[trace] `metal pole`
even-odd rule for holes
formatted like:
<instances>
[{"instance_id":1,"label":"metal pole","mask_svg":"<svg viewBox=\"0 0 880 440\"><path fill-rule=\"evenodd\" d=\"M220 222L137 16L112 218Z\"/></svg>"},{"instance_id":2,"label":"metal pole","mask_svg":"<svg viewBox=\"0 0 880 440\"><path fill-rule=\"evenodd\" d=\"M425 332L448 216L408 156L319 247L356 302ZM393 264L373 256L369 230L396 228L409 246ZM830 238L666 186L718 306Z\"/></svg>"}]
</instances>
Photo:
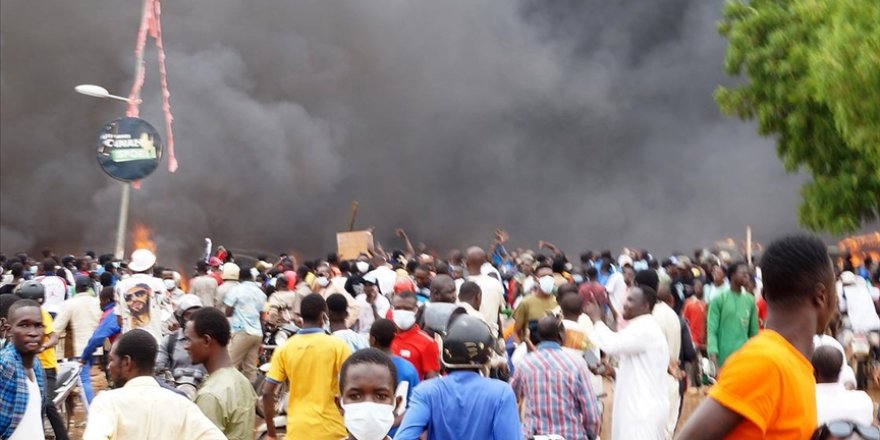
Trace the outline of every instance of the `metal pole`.
<instances>
[{"instance_id":1,"label":"metal pole","mask_svg":"<svg viewBox=\"0 0 880 440\"><path fill-rule=\"evenodd\" d=\"M118 259L123 259L125 250L125 236L127 229L127 225L130 196L130 190L131 184L127 182L123 183L116 237L115 248L115 257Z\"/></svg>"}]
</instances>

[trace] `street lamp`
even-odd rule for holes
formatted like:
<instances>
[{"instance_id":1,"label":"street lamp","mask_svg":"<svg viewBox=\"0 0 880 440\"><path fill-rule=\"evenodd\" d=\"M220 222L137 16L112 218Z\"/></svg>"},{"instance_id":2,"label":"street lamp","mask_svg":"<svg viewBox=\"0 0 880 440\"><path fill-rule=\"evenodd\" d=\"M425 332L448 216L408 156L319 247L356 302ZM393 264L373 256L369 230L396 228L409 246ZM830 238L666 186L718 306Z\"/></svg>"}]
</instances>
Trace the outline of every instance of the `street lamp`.
<instances>
[{"instance_id":1,"label":"street lamp","mask_svg":"<svg viewBox=\"0 0 880 440\"><path fill-rule=\"evenodd\" d=\"M123 182L122 192L118 220L114 254L117 259L124 259L125 235L127 225L130 197L130 190L131 184L128 182ZM102 99L112 99L127 102L131 102L128 98L110 94L106 88L97 85L87 84L75 86L75 91L81 94Z\"/></svg>"},{"instance_id":2,"label":"street lamp","mask_svg":"<svg viewBox=\"0 0 880 440\"><path fill-rule=\"evenodd\" d=\"M75 87L75 91L81 94L93 97L107 99L113 99L122 101L126 102L130 102L129 99L121 96L109 94L108 90L103 87L97 85L87 84L83 84Z\"/></svg>"}]
</instances>

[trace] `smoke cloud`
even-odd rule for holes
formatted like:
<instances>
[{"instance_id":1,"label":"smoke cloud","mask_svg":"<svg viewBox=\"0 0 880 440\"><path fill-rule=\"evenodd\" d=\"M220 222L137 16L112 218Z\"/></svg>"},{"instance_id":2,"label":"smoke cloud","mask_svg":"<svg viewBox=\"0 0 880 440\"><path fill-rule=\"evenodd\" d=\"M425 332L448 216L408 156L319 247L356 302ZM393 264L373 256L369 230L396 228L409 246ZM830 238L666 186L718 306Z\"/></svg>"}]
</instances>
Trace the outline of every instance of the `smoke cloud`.
<instances>
[{"instance_id":1,"label":"smoke cloud","mask_svg":"<svg viewBox=\"0 0 880 440\"><path fill-rule=\"evenodd\" d=\"M635 245L661 253L710 244L721 237L740 236L749 223L760 241L795 229L800 176L785 175L770 140L758 138L753 126L720 116L711 96L716 85L732 81L721 72L725 43L714 31L722 3L699 0L605 1L482 0L418 1L280 1L191 0L163 2L163 21L179 168L173 175L163 166L132 194L131 219L154 229L161 260L191 261L201 253L203 236L246 253L294 251L313 256L335 249L335 233L347 228L351 200L360 201L359 227L373 226L386 248L399 247L392 230L404 226L414 240L439 249L487 243L495 227L507 228L514 247L534 247L540 238L555 242L568 252ZM3 0L0 16L2 108L0 112L0 249L8 253L52 247L57 253L112 250L121 185L101 172L94 157L97 132L105 122L124 114L124 104L75 95L74 85L93 82L125 96L131 85L134 43L141 2ZM163 132L155 52L147 51L148 69L141 115Z\"/></svg>"}]
</instances>

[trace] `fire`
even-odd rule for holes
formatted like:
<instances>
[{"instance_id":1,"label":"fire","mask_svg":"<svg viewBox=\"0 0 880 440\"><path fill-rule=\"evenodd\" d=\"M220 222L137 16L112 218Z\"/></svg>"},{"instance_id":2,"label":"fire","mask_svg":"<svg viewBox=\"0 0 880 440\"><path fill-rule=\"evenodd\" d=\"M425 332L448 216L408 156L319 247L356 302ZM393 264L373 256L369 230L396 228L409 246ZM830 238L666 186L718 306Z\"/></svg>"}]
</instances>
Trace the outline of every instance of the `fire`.
<instances>
[{"instance_id":1,"label":"fire","mask_svg":"<svg viewBox=\"0 0 880 440\"><path fill-rule=\"evenodd\" d=\"M880 230L863 235L847 237L838 243L838 248L843 252L851 254L851 262L856 266L862 265L864 258L869 256L876 261L880 256Z\"/></svg>"},{"instance_id":2,"label":"fire","mask_svg":"<svg viewBox=\"0 0 880 440\"><path fill-rule=\"evenodd\" d=\"M155 242L151 239L152 231L144 225L140 223L136 223L132 232L132 239L135 249L147 249L155 253L156 251L156 247Z\"/></svg>"},{"instance_id":3,"label":"fire","mask_svg":"<svg viewBox=\"0 0 880 440\"><path fill-rule=\"evenodd\" d=\"M189 292L189 288L188 283L189 285L188 275L187 277L188 271L182 266L180 266L177 271L181 278L180 281L180 289L185 292Z\"/></svg>"}]
</instances>

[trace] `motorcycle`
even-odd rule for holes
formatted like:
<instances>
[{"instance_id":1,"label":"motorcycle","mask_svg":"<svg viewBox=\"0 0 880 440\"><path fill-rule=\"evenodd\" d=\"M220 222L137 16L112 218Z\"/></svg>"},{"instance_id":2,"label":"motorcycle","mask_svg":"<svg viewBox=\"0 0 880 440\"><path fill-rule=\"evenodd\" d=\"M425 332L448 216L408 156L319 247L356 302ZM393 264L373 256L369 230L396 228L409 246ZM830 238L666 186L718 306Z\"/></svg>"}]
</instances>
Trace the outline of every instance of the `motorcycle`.
<instances>
[{"instance_id":1,"label":"motorcycle","mask_svg":"<svg viewBox=\"0 0 880 440\"><path fill-rule=\"evenodd\" d=\"M266 376L269 370L271 358L276 348L281 346L301 329L290 321L277 327L267 329L264 335L260 358L261 365L258 369L257 377L253 385L258 396L262 396ZM289 390L286 381L276 388L274 408L275 417L273 417L274 425L279 436L283 436L286 430L286 414L289 396ZM255 407L255 412L261 418L265 418L261 397L258 397ZM264 439L267 435L265 422L257 427L258 439Z\"/></svg>"},{"instance_id":2,"label":"motorcycle","mask_svg":"<svg viewBox=\"0 0 880 440\"><path fill-rule=\"evenodd\" d=\"M56 406L60 414L64 420L68 430L70 430L72 426L75 403L74 398L77 394L83 405L83 409L86 416L88 415L88 410L89 406L80 377L83 366L79 361L73 360L59 360L55 396L52 403ZM78 394L73 391L78 390Z\"/></svg>"},{"instance_id":3,"label":"motorcycle","mask_svg":"<svg viewBox=\"0 0 880 440\"><path fill-rule=\"evenodd\" d=\"M204 373L200 369L192 368L175 368L171 373L173 386L191 400L194 400L197 394L199 386L205 377Z\"/></svg>"},{"instance_id":4,"label":"motorcycle","mask_svg":"<svg viewBox=\"0 0 880 440\"><path fill-rule=\"evenodd\" d=\"M272 354L276 348L281 346L292 336L298 332L300 328L292 322L288 322L278 326L266 327L261 348L260 360L260 365L270 362Z\"/></svg>"},{"instance_id":5,"label":"motorcycle","mask_svg":"<svg viewBox=\"0 0 880 440\"><path fill-rule=\"evenodd\" d=\"M200 385L205 378L205 372L199 368L189 367L177 367L171 370L165 369L156 372L154 377L162 387L193 400L195 399Z\"/></svg>"},{"instance_id":6,"label":"motorcycle","mask_svg":"<svg viewBox=\"0 0 880 440\"><path fill-rule=\"evenodd\" d=\"M858 390L867 390L869 377L871 376L871 372L877 367L878 359L880 355L880 332L874 331L866 333L854 333L850 342L851 353L853 357L856 380L856 386Z\"/></svg>"}]
</instances>

